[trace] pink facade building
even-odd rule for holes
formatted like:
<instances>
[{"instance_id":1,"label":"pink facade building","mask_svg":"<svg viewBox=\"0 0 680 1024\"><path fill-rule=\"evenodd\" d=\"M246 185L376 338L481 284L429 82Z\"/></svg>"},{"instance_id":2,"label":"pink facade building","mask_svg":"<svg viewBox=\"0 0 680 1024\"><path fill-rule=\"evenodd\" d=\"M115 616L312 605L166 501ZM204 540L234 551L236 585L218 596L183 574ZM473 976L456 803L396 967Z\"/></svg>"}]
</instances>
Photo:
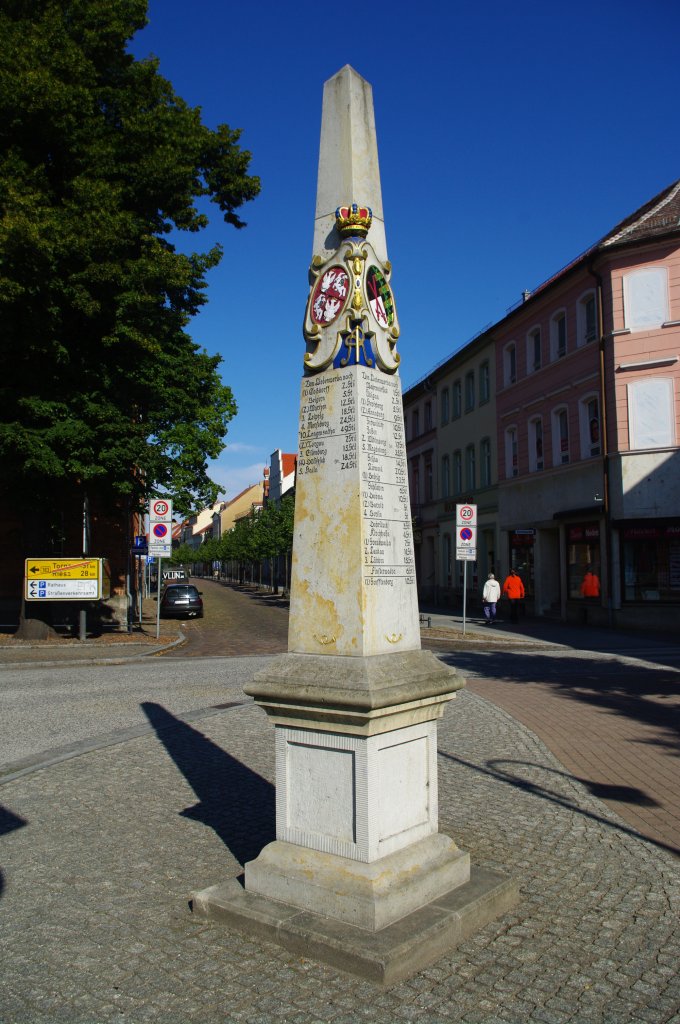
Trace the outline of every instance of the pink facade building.
<instances>
[{"instance_id":1,"label":"pink facade building","mask_svg":"<svg viewBox=\"0 0 680 1024\"><path fill-rule=\"evenodd\" d=\"M680 622L680 219L680 182L676 182L616 227L589 250L531 294L484 335L495 360L495 444L497 495L495 568L502 573L514 567L525 581L528 610L536 614L623 625L677 626ZM419 391L404 395L408 415ZM464 494L465 500L475 501L475 492Z\"/></svg>"}]
</instances>

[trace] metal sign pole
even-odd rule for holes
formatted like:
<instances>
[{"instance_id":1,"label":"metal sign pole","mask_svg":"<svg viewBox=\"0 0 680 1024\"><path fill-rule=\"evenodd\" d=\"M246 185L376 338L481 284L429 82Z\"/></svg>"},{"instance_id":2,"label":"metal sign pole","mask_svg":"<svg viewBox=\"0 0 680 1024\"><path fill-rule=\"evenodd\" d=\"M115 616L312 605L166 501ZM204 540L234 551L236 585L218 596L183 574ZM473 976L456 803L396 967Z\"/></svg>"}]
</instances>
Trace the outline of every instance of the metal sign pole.
<instances>
[{"instance_id":1,"label":"metal sign pole","mask_svg":"<svg viewBox=\"0 0 680 1024\"><path fill-rule=\"evenodd\" d=\"M466 636L466 610L467 588L467 558L464 561L464 570L463 593L463 635Z\"/></svg>"},{"instance_id":2,"label":"metal sign pole","mask_svg":"<svg viewBox=\"0 0 680 1024\"><path fill-rule=\"evenodd\" d=\"M157 582L157 611L156 634L156 639L159 639L160 633L160 612L161 590L162 564L162 558L158 557Z\"/></svg>"}]
</instances>

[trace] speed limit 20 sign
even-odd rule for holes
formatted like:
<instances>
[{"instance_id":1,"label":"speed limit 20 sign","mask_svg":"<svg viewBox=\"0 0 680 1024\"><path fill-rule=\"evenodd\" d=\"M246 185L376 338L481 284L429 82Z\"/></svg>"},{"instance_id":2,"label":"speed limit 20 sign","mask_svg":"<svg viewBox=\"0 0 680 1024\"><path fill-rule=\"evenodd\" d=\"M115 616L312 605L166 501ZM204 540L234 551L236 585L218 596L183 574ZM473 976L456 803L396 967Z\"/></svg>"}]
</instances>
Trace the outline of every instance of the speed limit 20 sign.
<instances>
[{"instance_id":1,"label":"speed limit 20 sign","mask_svg":"<svg viewBox=\"0 0 680 1024\"><path fill-rule=\"evenodd\" d=\"M149 519L151 523L164 522L168 523L172 521L172 502L166 499L151 499L149 506Z\"/></svg>"},{"instance_id":2,"label":"speed limit 20 sign","mask_svg":"<svg viewBox=\"0 0 680 1024\"><path fill-rule=\"evenodd\" d=\"M456 504L456 525L459 527L475 527L477 524L477 504Z\"/></svg>"}]
</instances>

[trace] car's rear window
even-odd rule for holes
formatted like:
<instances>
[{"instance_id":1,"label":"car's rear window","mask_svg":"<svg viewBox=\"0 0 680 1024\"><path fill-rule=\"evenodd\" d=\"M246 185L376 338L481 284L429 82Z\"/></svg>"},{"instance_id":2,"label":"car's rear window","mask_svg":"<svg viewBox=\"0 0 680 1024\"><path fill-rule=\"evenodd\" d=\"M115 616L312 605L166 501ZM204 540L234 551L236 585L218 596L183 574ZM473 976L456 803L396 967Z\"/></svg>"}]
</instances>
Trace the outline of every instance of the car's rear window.
<instances>
[{"instance_id":1,"label":"car's rear window","mask_svg":"<svg viewBox=\"0 0 680 1024\"><path fill-rule=\"evenodd\" d=\"M169 599L177 598L194 597L198 597L198 592L196 587L190 585L188 586L182 586L176 585L168 588L167 595Z\"/></svg>"}]
</instances>

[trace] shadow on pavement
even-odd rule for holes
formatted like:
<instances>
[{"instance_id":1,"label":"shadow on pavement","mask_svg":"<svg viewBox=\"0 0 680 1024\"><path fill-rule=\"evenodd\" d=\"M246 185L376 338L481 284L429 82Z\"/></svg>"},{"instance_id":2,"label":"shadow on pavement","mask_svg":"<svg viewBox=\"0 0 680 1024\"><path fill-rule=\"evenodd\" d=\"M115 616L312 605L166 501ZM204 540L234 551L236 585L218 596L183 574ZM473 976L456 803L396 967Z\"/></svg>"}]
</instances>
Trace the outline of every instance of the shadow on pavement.
<instances>
[{"instance_id":1,"label":"shadow on pavement","mask_svg":"<svg viewBox=\"0 0 680 1024\"><path fill-rule=\"evenodd\" d=\"M459 757L438 750L439 757L468 768L477 773L485 775L515 788L534 794L540 798L577 813L586 818L599 823L611 829L642 840L680 857L680 849L674 846L644 835L620 821L613 821L583 808L563 794L531 781L512 771L507 771L496 766L502 764L512 764L518 772L522 768L527 768L533 771L537 769L581 782L596 795L602 799L622 799L616 795L596 793L593 784L568 773L559 771L540 764L529 762L505 762L487 761L485 768ZM599 787L599 789L620 790L622 787Z\"/></svg>"},{"instance_id":2,"label":"shadow on pavement","mask_svg":"<svg viewBox=\"0 0 680 1024\"><path fill-rule=\"evenodd\" d=\"M466 667L474 674L518 685L536 682L548 685L566 699L581 702L645 724L658 730L659 735L643 742L664 748L680 757L680 672L622 663L617 660L569 658L565 659L534 654L529 658L524 653L488 652L481 663L480 656L463 653L439 655L440 659L465 675Z\"/></svg>"},{"instance_id":3,"label":"shadow on pavement","mask_svg":"<svg viewBox=\"0 0 680 1024\"><path fill-rule=\"evenodd\" d=\"M26 820L0 804L0 836L5 835L15 830L22 828L28 824ZM3 873L0 869L0 897L2 896L5 886Z\"/></svg>"},{"instance_id":4,"label":"shadow on pavement","mask_svg":"<svg viewBox=\"0 0 680 1024\"><path fill-rule=\"evenodd\" d=\"M266 844L275 839L275 793L273 785L231 756L196 729L176 718L158 703L144 702L141 706L161 742L198 797L198 803L182 811L182 815L211 827L241 865L255 858Z\"/></svg>"}]
</instances>

